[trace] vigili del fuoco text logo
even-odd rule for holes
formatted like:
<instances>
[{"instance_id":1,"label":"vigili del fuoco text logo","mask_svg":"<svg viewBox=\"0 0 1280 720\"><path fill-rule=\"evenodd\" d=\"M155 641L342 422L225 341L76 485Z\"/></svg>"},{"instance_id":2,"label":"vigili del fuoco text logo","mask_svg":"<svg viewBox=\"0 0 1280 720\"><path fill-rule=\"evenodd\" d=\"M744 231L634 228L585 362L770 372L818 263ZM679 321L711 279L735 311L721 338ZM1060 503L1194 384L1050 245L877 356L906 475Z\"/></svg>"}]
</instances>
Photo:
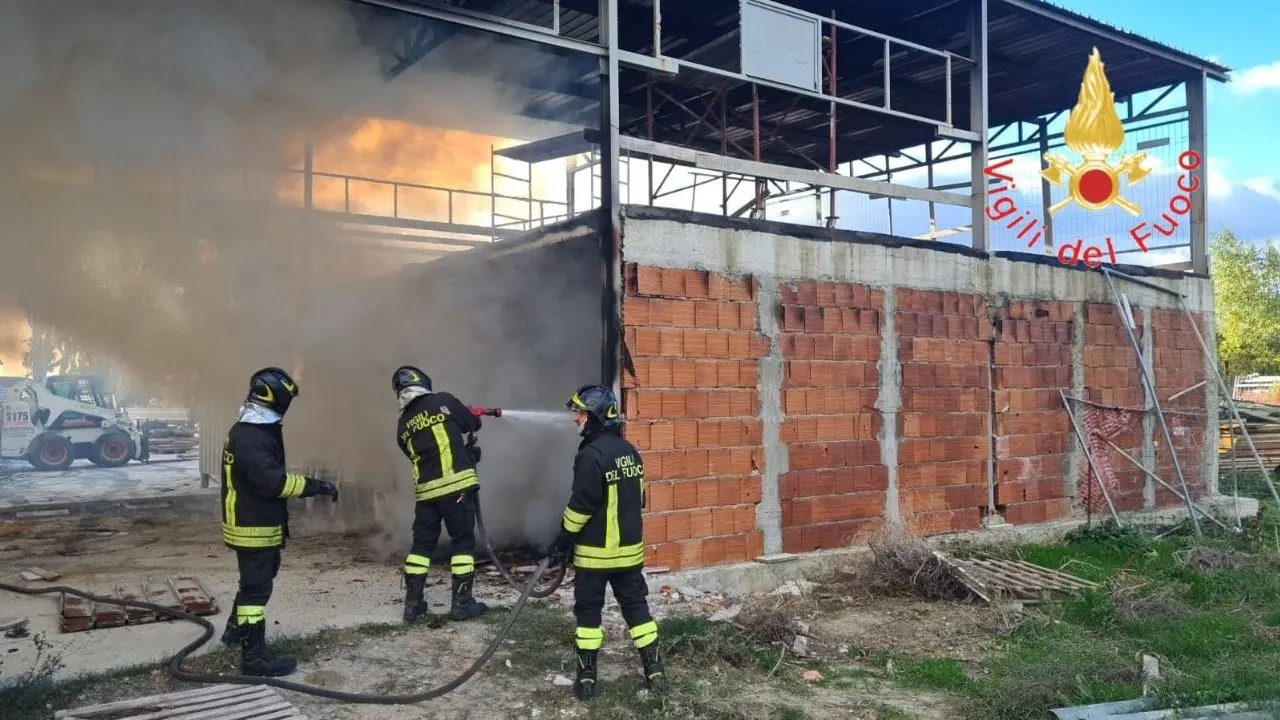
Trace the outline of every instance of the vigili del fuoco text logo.
<instances>
[{"instance_id":1,"label":"vigili del fuoco text logo","mask_svg":"<svg viewBox=\"0 0 1280 720\"><path fill-rule=\"evenodd\" d=\"M1141 165L1147 158L1147 152L1126 153L1113 165L1109 159L1124 143L1124 126L1115 108L1114 100L1099 52L1095 47L1091 52L1076 104L1069 114L1064 133L1064 144L1084 161L1075 165L1060 155L1046 154L1041 175L1055 187L1066 187L1067 197L1049 207L1049 213L1054 214L1073 203L1093 213L1117 206L1136 217L1143 217L1143 209L1122 195L1122 177L1124 187L1133 187L1151 173ZM1178 192L1169 199L1158 220L1141 220L1130 228L1128 234L1143 253L1148 252L1148 241L1156 234L1165 237L1172 236L1192 207L1191 195L1200 190L1200 180L1195 173L1202 166L1202 158L1192 150L1179 154L1177 162L1183 173L1176 181ZM1006 158L985 168L984 174L1004 182L1000 185L989 189L986 215L993 222L1009 221L1003 224L1009 230L1018 230L1016 237L1032 249L1044 234L1040 219L1032 216L1030 210L1020 210L1011 190L1017 187L1013 177L1000 171L1013 163L1013 158ZM1072 266L1080 262L1093 269L1101 265L1105 254L1112 265L1117 263L1115 242L1107 235L1104 248L1093 244L1085 246L1083 238L1059 247L1057 255L1061 263Z\"/></svg>"}]
</instances>

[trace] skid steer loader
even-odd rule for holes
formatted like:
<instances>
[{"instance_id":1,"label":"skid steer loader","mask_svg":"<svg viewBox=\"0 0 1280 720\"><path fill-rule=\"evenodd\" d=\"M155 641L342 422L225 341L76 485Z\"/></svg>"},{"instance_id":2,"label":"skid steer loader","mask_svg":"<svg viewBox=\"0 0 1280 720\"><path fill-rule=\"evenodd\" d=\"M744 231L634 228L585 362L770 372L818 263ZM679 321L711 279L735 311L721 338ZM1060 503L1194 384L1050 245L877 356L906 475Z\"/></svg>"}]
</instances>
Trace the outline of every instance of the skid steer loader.
<instances>
[{"instance_id":1,"label":"skid steer loader","mask_svg":"<svg viewBox=\"0 0 1280 720\"><path fill-rule=\"evenodd\" d=\"M100 467L120 467L135 459L147 460L147 443L137 424L115 405L114 398L102 392L101 383L90 376L51 376L44 384L25 379L0 388L0 459L25 459L40 470L65 470L77 459L87 459Z\"/></svg>"}]
</instances>

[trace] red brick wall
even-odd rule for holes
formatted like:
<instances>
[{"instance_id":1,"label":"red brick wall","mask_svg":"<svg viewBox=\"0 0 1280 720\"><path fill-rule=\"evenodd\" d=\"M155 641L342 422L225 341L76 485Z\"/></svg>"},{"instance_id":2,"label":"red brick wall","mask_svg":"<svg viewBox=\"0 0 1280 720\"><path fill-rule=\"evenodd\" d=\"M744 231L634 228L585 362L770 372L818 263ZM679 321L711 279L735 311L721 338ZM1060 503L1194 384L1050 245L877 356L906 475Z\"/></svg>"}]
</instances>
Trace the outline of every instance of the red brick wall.
<instances>
[{"instance_id":1,"label":"red brick wall","mask_svg":"<svg viewBox=\"0 0 1280 720\"><path fill-rule=\"evenodd\" d=\"M874 408L878 394L881 314L884 304L884 293L861 285L804 282L779 286L782 355L785 360L782 401L784 416L780 439L788 450L789 471L780 476L779 487L782 515L782 550L788 553L843 547L882 528L888 475L879 455L879 417Z\"/></svg>"},{"instance_id":2,"label":"red brick wall","mask_svg":"<svg viewBox=\"0 0 1280 720\"><path fill-rule=\"evenodd\" d=\"M762 553L762 536L756 529L755 507L759 500L763 457L757 360L768 351L767 341L758 333L757 310L751 278L729 278L704 272L630 266L626 269L623 314L625 341L635 368L635 376L623 371L624 403L628 436L643 455L649 503L645 521L647 564L675 569L745 561Z\"/></svg>"},{"instance_id":3,"label":"red brick wall","mask_svg":"<svg viewBox=\"0 0 1280 720\"><path fill-rule=\"evenodd\" d=\"M1138 363L1130 344L1118 310L1113 304L1091 304L1085 304L1084 383L1088 400L1105 405L1142 408L1144 400ZM1119 490L1110 497L1119 511L1140 510L1143 506L1144 473L1127 460L1107 447ZM1131 427L1112 441L1136 460L1141 460L1143 435L1141 413L1127 413ZM1134 331L1140 346L1145 328L1143 315L1135 309L1134 318L1138 326ZM1088 464L1082 461L1080 481L1082 489L1089 481ZM1093 508L1094 512L1108 512L1104 501L1102 506Z\"/></svg>"},{"instance_id":4,"label":"red brick wall","mask_svg":"<svg viewBox=\"0 0 1280 720\"><path fill-rule=\"evenodd\" d=\"M989 443L987 425L988 350L985 340L991 336L983 299L975 295L899 289L895 291L898 356L901 366L901 400L898 457L899 508L910 532L921 536L979 528L986 497Z\"/></svg>"},{"instance_id":5,"label":"red brick wall","mask_svg":"<svg viewBox=\"0 0 1280 720\"><path fill-rule=\"evenodd\" d=\"M1166 421L1174 438L1174 449L1193 498L1201 497L1206 489L1200 461L1205 449L1205 416L1206 390L1204 385L1173 400L1168 398L1206 379L1204 352L1195 336L1196 330L1181 310L1153 309L1151 322L1155 383ZM1165 449L1164 437L1157 424L1154 433L1156 447L1156 474L1175 488L1181 489L1169 454ZM1156 505L1161 507L1182 503L1182 499L1156 483ZM1203 316L1195 316L1197 326L1202 326Z\"/></svg>"},{"instance_id":6,"label":"red brick wall","mask_svg":"<svg viewBox=\"0 0 1280 720\"><path fill-rule=\"evenodd\" d=\"M1075 328L1073 303L1011 299L1008 305L997 310L994 317L993 372L996 449L996 503L1008 523L1031 524L1065 517L1071 510L1064 476L1070 449L1070 425L1059 391L1072 392L1072 350Z\"/></svg>"}]
</instances>

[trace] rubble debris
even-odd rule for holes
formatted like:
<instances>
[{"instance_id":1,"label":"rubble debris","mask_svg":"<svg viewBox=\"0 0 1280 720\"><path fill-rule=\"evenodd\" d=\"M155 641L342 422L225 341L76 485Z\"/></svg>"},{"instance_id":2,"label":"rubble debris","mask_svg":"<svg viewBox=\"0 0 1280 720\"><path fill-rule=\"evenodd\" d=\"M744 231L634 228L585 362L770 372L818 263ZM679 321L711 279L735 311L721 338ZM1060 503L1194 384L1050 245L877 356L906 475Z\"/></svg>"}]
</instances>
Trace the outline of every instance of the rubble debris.
<instances>
[{"instance_id":1,"label":"rubble debris","mask_svg":"<svg viewBox=\"0 0 1280 720\"><path fill-rule=\"evenodd\" d=\"M94 625L93 603L82 598L61 593L60 604L61 621L60 625L62 632L74 632L92 629Z\"/></svg>"},{"instance_id":2,"label":"rubble debris","mask_svg":"<svg viewBox=\"0 0 1280 720\"><path fill-rule=\"evenodd\" d=\"M34 582L41 581L52 582L62 577L59 573L41 568L32 566L21 572L20 575L23 580L27 582Z\"/></svg>"},{"instance_id":3,"label":"rubble debris","mask_svg":"<svg viewBox=\"0 0 1280 720\"><path fill-rule=\"evenodd\" d=\"M737 604L713 613L709 618L709 622L718 623L729 622L733 620L742 612L743 608L742 604Z\"/></svg>"},{"instance_id":4,"label":"rubble debris","mask_svg":"<svg viewBox=\"0 0 1280 720\"><path fill-rule=\"evenodd\" d=\"M167 582L154 582L148 581L143 586L145 597L150 603L174 610L183 610L183 606L176 592L171 588ZM171 616L159 615L157 621L167 621L172 620Z\"/></svg>"},{"instance_id":5,"label":"rubble debris","mask_svg":"<svg viewBox=\"0 0 1280 720\"><path fill-rule=\"evenodd\" d=\"M573 686L574 680L563 674L556 674L552 681L554 685L562 687L568 687Z\"/></svg>"},{"instance_id":6,"label":"rubble debris","mask_svg":"<svg viewBox=\"0 0 1280 720\"><path fill-rule=\"evenodd\" d=\"M809 638L803 635L797 634L794 639L789 649L797 656L803 658L809 656L808 645Z\"/></svg>"},{"instance_id":7,"label":"rubble debris","mask_svg":"<svg viewBox=\"0 0 1280 720\"><path fill-rule=\"evenodd\" d=\"M771 596L791 595L798 597L808 593L818 584L807 580L791 580L783 584L770 593Z\"/></svg>"},{"instance_id":8,"label":"rubble debris","mask_svg":"<svg viewBox=\"0 0 1280 720\"><path fill-rule=\"evenodd\" d=\"M803 680L810 683L815 683L820 682L823 678L822 674L815 670L807 670L802 675Z\"/></svg>"},{"instance_id":9,"label":"rubble debris","mask_svg":"<svg viewBox=\"0 0 1280 720\"><path fill-rule=\"evenodd\" d=\"M100 628L119 627L127 624L127 615L123 606L109 603L93 602L93 627ZM114 592L108 595L118 597Z\"/></svg>"},{"instance_id":10,"label":"rubble debris","mask_svg":"<svg viewBox=\"0 0 1280 720\"><path fill-rule=\"evenodd\" d=\"M185 611L197 615L210 615L218 613L218 606L213 597L195 576L180 576L169 579L169 584L178 596Z\"/></svg>"},{"instance_id":11,"label":"rubble debris","mask_svg":"<svg viewBox=\"0 0 1280 720\"><path fill-rule=\"evenodd\" d=\"M13 619L0 620L0 630L4 630L4 637L8 639L20 639L29 636L28 625L29 618Z\"/></svg>"},{"instance_id":12,"label":"rubble debris","mask_svg":"<svg viewBox=\"0 0 1280 720\"><path fill-rule=\"evenodd\" d=\"M131 607L124 607L127 623L132 625L149 623L156 621L156 615L153 611L141 608ZM134 601L143 601L145 597L145 588L141 586L133 587L118 586L115 591L115 596L123 600Z\"/></svg>"},{"instance_id":13,"label":"rubble debris","mask_svg":"<svg viewBox=\"0 0 1280 720\"><path fill-rule=\"evenodd\" d=\"M135 587L116 586L110 593L92 593L124 600L141 600L175 610L197 615L215 615L218 611L217 603L198 578L193 576L178 576L160 581L149 581ZM93 602L63 593L60 599L61 631L72 632L144 624L173 618L140 608L131 608L104 602Z\"/></svg>"},{"instance_id":14,"label":"rubble debris","mask_svg":"<svg viewBox=\"0 0 1280 720\"><path fill-rule=\"evenodd\" d=\"M168 720L216 717L220 720L247 720L251 718L270 718L274 720L305 720L305 716L274 689L263 686L245 686L220 684L194 690L151 696L129 700L58 711L54 714L55 720L127 720L164 717Z\"/></svg>"}]
</instances>

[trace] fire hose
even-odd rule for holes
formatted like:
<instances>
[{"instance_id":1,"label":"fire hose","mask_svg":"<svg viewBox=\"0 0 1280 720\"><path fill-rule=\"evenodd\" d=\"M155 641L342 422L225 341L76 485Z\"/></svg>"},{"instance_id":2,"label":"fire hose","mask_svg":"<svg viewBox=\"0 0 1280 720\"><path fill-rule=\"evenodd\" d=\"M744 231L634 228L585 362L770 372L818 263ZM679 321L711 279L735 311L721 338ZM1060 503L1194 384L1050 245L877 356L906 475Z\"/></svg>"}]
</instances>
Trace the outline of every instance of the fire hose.
<instances>
[{"instance_id":1,"label":"fire hose","mask_svg":"<svg viewBox=\"0 0 1280 720\"><path fill-rule=\"evenodd\" d=\"M412 694L386 695L339 691L276 678L233 674L213 674L188 672L181 667L187 658L211 639L216 631L215 626L204 617L152 603L94 595L69 586L55 586L40 588L24 588L0 582L0 589L24 595L39 595L62 593L82 598L93 602L148 610L160 615L193 623L202 627L203 631L199 637L182 648L168 662L167 671L172 678L182 682L208 684L264 685L347 703L395 705L413 704L441 697L461 686L473 677L492 657L505 640L535 587L548 567L549 559L543 559L535 572L525 585L520 596L500 630L477 660L458 677L440 686Z\"/></svg>"},{"instance_id":2,"label":"fire hose","mask_svg":"<svg viewBox=\"0 0 1280 720\"><path fill-rule=\"evenodd\" d=\"M512 577L498 559L488 539L477 501L476 506L476 525L489 557L504 580L522 592L500 630L473 664L457 677L443 685L416 693L391 695L338 691L277 678L234 674L193 673L182 668L189 656L210 641L216 632L215 626L204 617L149 602L100 596L67 586L27 588L0 582L0 590L31 596L62 593L98 603L147 610L169 618L190 622L203 628L200 636L182 648L168 661L167 672L175 680L188 683L207 684L263 685L347 703L393 705L414 704L444 696L461 686L477 674L499 649L530 598L545 598L558 589L565 576L566 568L563 562L554 572L553 581L545 590L535 590L550 566L548 557L541 560L532 576L522 585ZM478 415L502 416L500 409L470 408Z\"/></svg>"}]
</instances>

